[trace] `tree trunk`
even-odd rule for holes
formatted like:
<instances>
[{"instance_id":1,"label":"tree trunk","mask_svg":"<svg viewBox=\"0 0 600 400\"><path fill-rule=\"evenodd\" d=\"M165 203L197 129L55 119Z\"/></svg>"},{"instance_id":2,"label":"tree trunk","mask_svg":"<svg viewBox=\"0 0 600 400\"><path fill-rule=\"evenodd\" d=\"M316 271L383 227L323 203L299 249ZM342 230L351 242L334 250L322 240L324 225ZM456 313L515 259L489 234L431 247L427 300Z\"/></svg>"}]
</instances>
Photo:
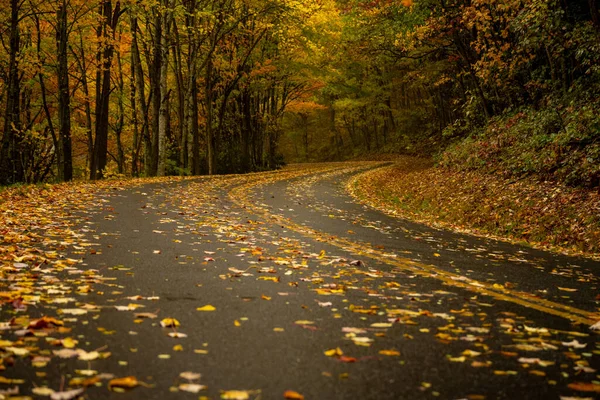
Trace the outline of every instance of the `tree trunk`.
<instances>
[{"instance_id":1,"label":"tree trunk","mask_svg":"<svg viewBox=\"0 0 600 400\"><path fill-rule=\"evenodd\" d=\"M109 101L111 85L111 80L110 82L112 61L114 49L111 40L98 49L98 55L99 63L98 68L102 70L97 73L96 110L94 149L90 167L90 180L102 179L107 162L108 148L108 125ZM114 40L115 36L114 34L120 12L120 2L116 1L114 13L111 0L103 0L101 7L101 13L103 19L99 28L98 36L102 39L110 39Z\"/></svg>"},{"instance_id":2,"label":"tree trunk","mask_svg":"<svg viewBox=\"0 0 600 400\"><path fill-rule=\"evenodd\" d=\"M160 54L161 60L159 84L160 102L158 121L158 159L157 176L166 176L167 146L167 123L169 108L169 100L168 102L169 93L167 85L168 61L169 56L168 39L169 29L172 12L170 9L170 0L164 0L164 9L161 16L162 31L160 38Z\"/></svg>"},{"instance_id":3,"label":"tree trunk","mask_svg":"<svg viewBox=\"0 0 600 400\"><path fill-rule=\"evenodd\" d=\"M136 91L135 89L136 99L135 104L139 103L142 113L141 139L144 144L144 172L146 176L151 176L152 168L152 142L150 130L150 123L149 106L145 94L145 82L140 53L138 38L138 22L137 17L132 12L130 15L131 22L132 42L131 48L132 68L135 72L131 78L135 83ZM137 109L132 106L135 114Z\"/></svg>"},{"instance_id":4,"label":"tree trunk","mask_svg":"<svg viewBox=\"0 0 600 400\"><path fill-rule=\"evenodd\" d=\"M85 122L87 141L87 151L86 166L90 167L93 154L93 145L92 122L92 117L90 100L89 87L87 79L87 66L84 52L83 41L83 34L80 27L78 31L80 40L80 44L81 54L76 53L71 47L71 50L77 62L81 75L81 85L84 96Z\"/></svg>"},{"instance_id":5,"label":"tree trunk","mask_svg":"<svg viewBox=\"0 0 600 400\"><path fill-rule=\"evenodd\" d=\"M215 163L216 163L213 125L213 115L212 70L212 60L209 60L206 69L205 88L206 110L206 130L207 152L208 174L212 176L215 172Z\"/></svg>"},{"instance_id":6,"label":"tree trunk","mask_svg":"<svg viewBox=\"0 0 600 400\"><path fill-rule=\"evenodd\" d=\"M199 175L201 171L200 160L200 150L199 135L200 135L198 123L198 89L196 80L194 75L194 79L191 82L190 100L191 104L190 109L190 115L188 120L189 132L191 132L192 140L192 175Z\"/></svg>"},{"instance_id":7,"label":"tree trunk","mask_svg":"<svg viewBox=\"0 0 600 400\"><path fill-rule=\"evenodd\" d=\"M70 100L69 81L68 60L67 56L68 44L67 9L67 1L63 0L57 11L57 25L56 32L58 63L57 73L59 94L58 95L59 114L58 155L58 177L59 181L70 181L73 177L72 152L71 129Z\"/></svg>"},{"instance_id":8,"label":"tree trunk","mask_svg":"<svg viewBox=\"0 0 600 400\"><path fill-rule=\"evenodd\" d=\"M20 159L21 143L20 102L20 89L19 68L17 58L20 48L19 13L19 0L10 0L10 32L7 94L5 115L4 132L0 149L0 184L4 185L24 181L24 170Z\"/></svg>"},{"instance_id":9,"label":"tree trunk","mask_svg":"<svg viewBox=\"0 0 600 400\"><path fill-rule=\"evenodd\" d=\"M185 175L187 167L187 138L188 134L187 113L187 88L183 73L181 43L179 31L177 24L173 24L172 27L175 40L173 55L174 74L176 78L177 104L178 123L177 146L177 159L180 175Z\"/></svg>"},{"instance_id":10,"label":"tree trunk","mask_svg":"<svg viewBox=\"0 0 600 400\"><path fill-rule=\"evenodd\" d=\"M147 176L156 176L158 172L159 138L159 117L161 104L160 89L160 80L162 57L161 47L162 33L162 15L157 11L155 11L154 21L153 50L151 65L149 70L151 105L152 109L151 120L151 141L150 164Z\"/></svg>"},{"instance_id":11,"label":"tree trunk","mask_svg":"<svg viewBox=\"0 0 600 400\"><path fill-rule=\"evenodd\" d=\"M125 111L124 106L125 93L124 90L124 82L121 58L119 53L115 56L117 57L118 77L117 83L119 92L118 101L118 114L117 123L114 129L117 147L117 157L116 157L118 172L120 174L124 174L125 170L125 156L121 137L124 126Z\"/></svg>"},{"instance_id":12,"label":"tree trunk","mask_svg":"<svg viewBox=\"0 0 600 400\"><path fill-rule=\"evenodd\" d=\"M132 40L130 56L130 100L133 131L133 142L131 152L131 174L135 177L139 176L139 172L138 161L141 141L139 137L139 126L137 110L136 91L137 72L136 69L136 56L134 50L134 46L137 46L137 37L136 39L137 32L134 33L134 23L132 18L131 26ZM136 25L135 31L137 31L137 27ZM137 20L135 22L137 25Z\"/></svg>"}]
</instances>

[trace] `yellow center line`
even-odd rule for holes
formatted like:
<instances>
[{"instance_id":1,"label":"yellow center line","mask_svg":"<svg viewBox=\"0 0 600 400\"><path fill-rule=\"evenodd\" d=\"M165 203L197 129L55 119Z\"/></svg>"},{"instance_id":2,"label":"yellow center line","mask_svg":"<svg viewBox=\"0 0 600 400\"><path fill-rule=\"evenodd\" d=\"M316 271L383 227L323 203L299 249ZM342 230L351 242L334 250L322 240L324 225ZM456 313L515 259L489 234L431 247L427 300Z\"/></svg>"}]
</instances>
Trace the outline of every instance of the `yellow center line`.
<instances>
[{"instance_id":1,"label":"yellow center line","mask_svg":"<svg viewBox=\"0 0 600 400\"><path fill-rule=\"evenodd\" d=\"M596 323L600 318L598 314L563 304L540 298L534 297L528 293L514 291L503 287L495 287L489 283L479 281L429 265L382 252L367 245L334 236L296 223L288 218L270 213L268 209L254 204L249 198L249 192L256 187L277 181L286 180L302 176L314 174L314 170L289 172L273 180L273 176L260 178L251 183L243 184L233 188L228 195L237 204L286 228L311 238L340 248L357 255L364 256L382 263L389 265L426 277L441 281L445 284L492 297L498 300L506 301L549 314L565 318L574 322L590 325ZM345 169L349 171L363 169L365 165L357 167L337 166L320 169L320 173Z\"/></svg>"}]
</instances>

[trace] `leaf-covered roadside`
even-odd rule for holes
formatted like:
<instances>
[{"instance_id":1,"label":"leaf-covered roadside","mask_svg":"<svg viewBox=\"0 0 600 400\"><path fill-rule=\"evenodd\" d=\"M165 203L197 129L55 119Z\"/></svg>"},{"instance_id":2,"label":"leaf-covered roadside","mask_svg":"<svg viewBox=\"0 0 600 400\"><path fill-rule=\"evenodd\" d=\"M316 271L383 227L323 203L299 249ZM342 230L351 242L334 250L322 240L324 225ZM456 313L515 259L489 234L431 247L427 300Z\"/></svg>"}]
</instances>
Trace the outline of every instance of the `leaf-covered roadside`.
<instances>
[{"instance_id":1,"label":"leaf-covered roadside","mask_svg":"<svg viewBox=\"0 0 600 400\"><path fill-rule=\"evenodd\" d=\"M583 254L596 257L600 254L600 193L583 189L575 189L548 182L540 182L529 178L518 180L505 179L498 176L474 171L461 172L450 169L436 167L428 160L405 156L399 158L392 166L367 172L354 178L348 185L350 192L373 207L386 210L392 214L436 226L525 243L529 245L574 254Z\"/></svg>"}]
</instances>

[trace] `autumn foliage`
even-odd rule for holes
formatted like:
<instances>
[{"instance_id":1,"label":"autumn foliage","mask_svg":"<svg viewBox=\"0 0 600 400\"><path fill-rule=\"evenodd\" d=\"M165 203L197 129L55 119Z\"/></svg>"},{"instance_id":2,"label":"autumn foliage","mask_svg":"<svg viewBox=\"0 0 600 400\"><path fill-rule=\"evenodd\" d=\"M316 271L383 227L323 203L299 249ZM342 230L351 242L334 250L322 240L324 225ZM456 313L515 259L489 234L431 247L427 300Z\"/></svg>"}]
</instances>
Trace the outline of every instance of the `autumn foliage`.
<instances>
[{"instance_id":1,"label":"autumn foliage","mask_svg":"<svg viewBox=\"0 0 600 400\"><path fill-rule=\"evenodd\" d=\"M596 0L561 1L439 0L407 1L185 0L98 0L90 2L63 0L35 3L10 0L0 12L3 23L2 47L0 179L1 184L106 177L116 175L153 176L254 171L275 168L287 161L336 160L386 152L441 154L444 165L465 169L483 169L509 176L533 175L577 186L596 187L600 184L598 126L600 16Z\"/></svg>"}]
</instances>

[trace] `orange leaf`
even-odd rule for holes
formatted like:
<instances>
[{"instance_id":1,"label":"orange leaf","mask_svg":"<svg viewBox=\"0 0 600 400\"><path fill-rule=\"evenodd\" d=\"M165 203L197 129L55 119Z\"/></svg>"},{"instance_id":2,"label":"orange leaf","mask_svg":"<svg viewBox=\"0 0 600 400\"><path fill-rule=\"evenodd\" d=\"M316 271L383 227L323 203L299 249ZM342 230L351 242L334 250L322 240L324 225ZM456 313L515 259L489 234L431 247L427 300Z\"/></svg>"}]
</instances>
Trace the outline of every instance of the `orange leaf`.
<instances>
[{"instance_id":1,"label":"orange leaf","mask_svg":"<svg viewBox=\"0 0 600 400\"><path fill-rule=\"evenodd\" d=\"M139 385L139 381L133 376L127 376L129 377L117 378L110 380L108 385L110 390L114 387L125 388L133 388Z\"/></svg>"},{"instance_id":2,"label":"orange leaf","mask_svg":"<svg viewBox=\"0 0 600 400\"><path fill-rule=\"evenodd\" d=\"M301 394L297 392L290 390L288 390L284 392L284 397L285 399L300 400L304 400L304 396Z\"/></svg>"},{"instance_id":3,"label":"orange leaf","mask_svg":"<svg viewBox=\"0 0 600 400\"><path fill-rule=\"evenodd\" d=\"M569 388L575 390L585 392L591 392L600 393L600 384L589 383L585 382L575 382L568 385Z\"/></svg>"}]
</instances>

